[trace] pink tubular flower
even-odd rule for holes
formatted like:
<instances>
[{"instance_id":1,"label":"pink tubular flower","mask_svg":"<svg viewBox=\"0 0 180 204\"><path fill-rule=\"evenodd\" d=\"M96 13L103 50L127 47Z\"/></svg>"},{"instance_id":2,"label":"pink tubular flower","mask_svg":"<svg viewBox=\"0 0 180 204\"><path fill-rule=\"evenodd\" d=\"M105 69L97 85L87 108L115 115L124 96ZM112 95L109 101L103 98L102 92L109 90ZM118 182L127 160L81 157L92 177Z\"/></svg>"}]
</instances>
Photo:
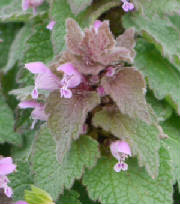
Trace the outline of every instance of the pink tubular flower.
<instances>
[{"instance_id":1,"label":"pink tubular flower","mask_svg":"<svg viewBox=\"0 0 180 204\"><path fill-rule=\"evenodd\" d=\"M13 162L11 157L0 157L0 188L4 189L4 192L7 197L11 197L13 193L12 189L8 185L9 180L8 179L6 175L7 175L15 171L16 170L16 166Z\"/></svg>"},{"instance_id":2,"label":"pink tubular flower","mask_svg":"<svg viewBox=\"0 0 180 204\"><path fill-rule=\"evenodd\" d=\"M32 93L32 97L33 99L37 99L38 97L38 89L50 90L50 91L59 89L61 87L61 83L57 76L51 72L51 70L45 65L41 62L30 62L32 63L25 64L25 68L29 70L32 73L36 75L35 83L35 87Z\"/></svg>"},{"instance_id":3,"label":"pink tubular flower","mask_svg":"<svg viewBox=\"0 0 180 204\"><path fill-rule=\"evenodd\" d=\"M24 101L20 103L19 102L19 107L22 109L30 108L34 108L34 109L31 114L32 119L34 120L31 127L33 130L35 123L38 121L36 120L46 121L48 120L48 116L45 112L45 105L41 103L39 103L33 100L28 100L30 101Z\"/></svg>"},{"instance_id":4,"label":"pink tubular flower","mask_svg":"<svg viewBox=\"0 0 180 204\"><path fill-rule=\"evenodd\" d=\"M107 73L106 71L106 76L111 77L115 74L115 69L113 67L109 67L106 69Z\"/></svg>"},{"instance_id":5,"label":"pink tubular flower","mask_svg":"<svg viewBox=\"0 0 180 204\"><path fill-rule=\"evenodd\" d=\"M129 156L131 156L131 150L127 142L118 140L116 141L111 143L110 148L112 154L118 161L118 163L114 166L114 170L117 172L120 172L121 170L126 171L128 168L128 164L125 163L125 159Z\"/></svg>"},{"instance_id":6,"label":"pink tubular flower","mask_svg":"<svg viewBox=\"0 0 180 204\"><path fill-rule=\"evenodd\" d=\"M61 79L61 86L62 86L60 90L61 96L62 97L66 98L70 98L72 97L72 93L70 89L70 88L74 88L78 86L81 82L82 80L82 76L75 68L71 63L67 63L62 65L57 68L57 71L61 71L65 73L64 74L62 81Z\"/></svg>"},{"instance_id":7,"label":"pink tubular flower","mask_svg":"<svg viewBox=\"0 0 180 204\"><path fill-rule=\"evenodd\" d=\"M25 11L30 8L33 8L33 14L36 15L37 11L37 7L41 5L42 4L44 0L22 0L22 9Z\"/></svg>"},{"instance_id":8,"label":"pink tubular flower","mask_svg":"<svg viewBox=\"0 0 180 204\"><path fill-rule=\"evenodd\" d=\"M100 26L101 26L102 22L100 20L96 20L94 23L94 28L96 32L97 33Z\"/></svg>"},{"instance_id":9,"label":"pink tubular flower","mask_svg":"<svg viewBox=\"0 0 180 204\"><path fill-rule=\"evenodd\" d=\"M121 0L123 3L122 7L125 12L126 12L130 11L134 9L134 7L133 3L129 3L128 0Z\"/></svg>"},{"instance_id":10,"label":"pink tubular flower","mask_svg":"<svg viewBox=\"0 0 180 204\"><path fill-rule=\"evenodd\" d=\"M49 21L51 22L46 26L47 29L52 30L56 23L56 22L52 20L53 21Z\"/></svg>"}]
</instances>

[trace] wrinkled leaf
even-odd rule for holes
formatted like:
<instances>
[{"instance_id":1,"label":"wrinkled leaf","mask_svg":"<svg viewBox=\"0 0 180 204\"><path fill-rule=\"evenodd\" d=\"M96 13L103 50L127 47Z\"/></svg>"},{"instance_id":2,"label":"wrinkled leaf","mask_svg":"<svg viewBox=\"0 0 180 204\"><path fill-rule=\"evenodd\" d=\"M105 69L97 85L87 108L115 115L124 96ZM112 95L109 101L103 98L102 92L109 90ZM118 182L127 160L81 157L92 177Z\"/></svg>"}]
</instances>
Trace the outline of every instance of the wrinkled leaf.
<instances>
[{"instance_id":1,"label":"wrinkled leaf","mask_svg":"<svg viewBox=\"0 0 180 204\"><path fill-rule=\"evenodd\" d=\"M108 109L105 109L101 111L96 113L93 119L93 124L97 127L101 127L105 130L110 132L115 136L120 139L123 139L128 142L131 147L132 151L134 155L137 155L139 162L140 166L145 166L147 171L149 175L153 178L157 177L159 169L159 157L158 153L160 145L159 137L160 133L158 129L153 125L148 125L140 120L137 119L135 120L130 119L127 115L124 115L117 111Z\"/></svg>"},{"instance_id":2,"label":"wrinkled leaf","mask_svg":"<svg viewBox=\"0 0 180 204\"><path fill-rule=\"evenodd\" d=\"M72 140L77 140L82 132L82 128L87 116L88 112L89 112L99 104L100 100L96 92L74 94L72 98L70 99L61 98L59 92L54 92L48 97L47 108L47 113L50 114L48 120L48 125L54 138L56 142L57 157L60 163L61 162L62 162L65 155L67 151L69 151L71 144Z\"/></svg>"},{"instance_id":3,"label":"wrinkled leaf","mask_svg":"<svg viewBox=\"0 0 180 204\"><path fill-rule=\"evenodd\" d=\"M143 40L139 40L138 42L137 40L136 53L135 64L138 69L147 77L148 84L150 88L151 89L152 89L156 98L160 100L165 98L176 110L180 115L180 98L177 93L180 93L180 73L178 73L174 67L164 58L161 55L155 48L152 44L150 44Z\"/></svg>"},{"instance_id":4,"label":"wrinkled leaf","mask_svg":"<svg viewBox=\"0 0 180 204\"><path fill-rule=\"evenodd\" d=\"M73 190L68 191L66 190L65 190L63 195L60 196L60 199L55 203L58 204L65 204L69 203L74 204L81 204L80 200L79 199L79 195L80 197L79 193Z\"/></svg>"},{"instance_id":5,"label":"wrinkled leaf","mask_svg":"<svg viewBox=\"0 0 180 204\"><path fill-rule=\"evenodd\" d=\"M112 157L103 157L99 160L97 165L91 170L86 171L83 180L83 184L86 185L90 198L94 200L99 200L103 204L151 204L168 204L172 203L172 195L173 191L172 184L172 176L171 167L169 164L169 155L163 148L160 151L161 160L160 167L160 172L158 178L154 180L147 175L143 168L138 167L135 158L128 161L129 168L127 172L116 173L113 168L115 161Z\"/></svg>"},{"instance_id":6,"label":"wrinkled leaf","mask_svg":"<svg viewBox=\"0 0 180 204\"><path fill-rule=\"evenodd\" d=\"M96 141L86 135L82 135L79 140L75 141L72 145L70 152L66 154L64 160L60 165L56 158L56 145L50 133L49 129L45 126L43 126L38 136L34 147L31 162L32 160L32 168L35 175L35 185L47 191L53 198L55 200L57 199L60 193L63 193L64 188L69 189L71 188L75 179L81 178L83 171L84 173L84 168L91 168L95 165L97 160L99 157L98 145Z\"/></svg>"},{"instance_id":7,"label":"wrinkled leaf","mask_svg":"<svg viewBox=\"0 0 180 204\"><path fill-rule=\"evenodd\" d=\"M82 11L92 3L92 0L68 0L68 2L70 5L72 12L76 15Z\"/></svg>"},{"instance_id":8,"label":"wrinkled leaf","mask_svg":"<svg viewBox=\"0 0 180 204\"><path fill-rule=\"evenodd\" d=\"M117 74L112 77L104 77L102 81L102 85L104 89L106 94L110 95L117 105L120 110L123 114L127 114L131 117L135 119L135 118L139 118L144 121L150 124L151 120L149 113L148 114L148 109L145 98L145 93L146 87L144 79L142 75L139 71L134 68L125 67L125 68L120 69L120 70Z\"/></svg>"}]
</instances>

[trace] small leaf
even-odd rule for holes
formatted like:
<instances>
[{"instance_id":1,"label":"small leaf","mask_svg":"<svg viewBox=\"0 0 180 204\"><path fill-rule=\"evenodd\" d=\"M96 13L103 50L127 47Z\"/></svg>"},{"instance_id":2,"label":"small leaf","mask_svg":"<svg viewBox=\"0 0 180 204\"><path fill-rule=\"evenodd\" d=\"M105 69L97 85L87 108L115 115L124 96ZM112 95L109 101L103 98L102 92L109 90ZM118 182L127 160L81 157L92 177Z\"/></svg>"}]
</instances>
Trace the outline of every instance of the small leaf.
<instances>
[{"instance_id":1,"label":"small leaf","mask_svg":"<svg viewBox=\"0 0 180 204\"><path fill-rule=\"evenodd\" d=\"M54 204L52 199L50 195L45 191L32 185L31 186L31 190L25 190L25 200L30 204Z\"/></svg>"},{"instance_id":2,"label":"small leaf","mask_svg":"<svg viewBox=\"0 0 180 204\"><path fill-rule=\"evenodd\" d=\"M6 142L18 145L21 144L22 140L21 136L14 131L14 122L13 113L6 103L5 102L2 95L0 95L0 143L2 143Z\"/></svg>"},{"instance_id":3,"label":"small leaf","mask_svg":"<svg viewBox=\"0 0 180 204\"><path fill-rule=\"evenodd\" d=\"M96 164L97 160L100 156L97 142L91 138L86 135L82 135L77 141L73 142L70 152L67 153L61 165L56 159L56 145L50 133L49 129L45 126L43 126L40 131L33 149L33 153L31 158L32 164L32 168L34 173L35 179L35 185L49 192L55 201L58 198L60 193L63 193L64 188L69 189L71 188L75 179L81 178L85 168L92 168Z\"/></svg>"},{"instance_id":4,"label":"small leaf","mask_svg":"<svg viewBox=\"0 0 180 204\"><path fill-rule=\"evenodd\" d=\"M144 79L142 75L139 71L134 68L126 67L120 69L120 70L117 74L112 77L104 77L102 81L102 85L106 93L110 95L117 105L120 110L123 114L127 114L131 117L135 119L136 118L140 118L140 119L149 123L152 121L148 112L148 107L146 103L145 97L145 93L146 87Z\"/></svg>"},{"instance_id":5,"label":"small leaf","mask_svg":"<svg viewBox=\"0 0 180 204\"><path fill-rule=\"evenodd\" d=\"M100 99L96 92L74 94L72 98L68 99L60 98L60 93L58 92L54 92L48 97L47 106L47 113L50 114L48 120L48 127L49 127L54 138L56 142L57 156L59 162L62 162L65 155L69 150L71 145L72 140L74 140L78 139L82 131L82 128L84 123L86 119L87 114L100 103Z\"/></svg>"},{"instance_id":6,"label":"small leaf","mask_svg":"<svg viewBox=\"0 0 180 204\"><path fill-rule=\"evenodd\" d=\"M92 3L92 0L68 0L68 2L70 5L72 12L76 15L80 13L82 11Z\"/></svg>"},{"instance_id":7,"label":"small leaf","mask_svg":"<svg viewBox=\"0 0 180 204\"><path fill-rule=\"evenodd\" d=\"M164 99L164 98L168 100L168 101L176 110L180 115L180 98L177 93L180 93L180 73L164 58L161 55L155 48L152 44L150 44L143 40L139 40L138 42L137 40L136 53L135 64L138 69L143 73L146 78L147 76L149 86L153 91L156 98L160 100Z\"/></svg>"},{"instance_id":8,"label":"small leaf","mask_svg":"<svg viewBox=\"0 0 180 204\"><path fill-rule=\"evenodd\" d=\"M168 138L162 141L165 145L170 154L170 155L172 162L173 173L175 178L175 182L177 179L179 186L179 190L180 188L180 173L179 175L180 169L180 156L179 158L180 152L180 132L179 130L180 118L176 116L173 116L168 120L163 123L162 124L163 129L165 133L169 136Z\"/></svg>"},{"instance_id":9,"label":"small leaf","mask_svg":"<svg viewBox=\"0 0 180 204\"><path fill-rule=\"evenodd\" d=\"M25 190L29 189L31 184L33 184L33 177L30 171L30 167L28 162L20 161L18 162L16 162L17 167L17 171L14 173L9 175L8 177L10 181L10 184L12 188L14 193L13 196L13 200L15 201L22 200L24 197L24 190Z\"/></svg>"},{"instance_id":10,"label":"small leaf","mask_svg":"<svg viewBox=\"0 0 180 204\"><path fill-rule=\"evenodd\" d=\"M140 120L138 119L134 120L130 119L127 115L124 115L117 111L108 109L105 109L101 111L96 113L93 119L93 124L97 127L101 127L105 130L110 132L115 136L120 139L122 139L128 142L131 147L133 154L137 155L139 162L140 166L145 166L147 171L149 175L153 178L157 177L158 173L159 165L159 157L158 153L160 145L159 137L160 133L156 126L154 125L148 125Z\"/></svg>"},{"instance_id":11,"label":"small leaf","mask_svg":"<svg viewBox=\"0 0 180 204\"><path fill-rule=\"evenodd\" d=\"M94 200L99 200L103 204L151 204L169 204L173 202L172 197L173 190L172 185L172 174L171 167L169 163L170 158L168 152L161 148L160 153L161 162L160 165L160 170L158 178L154 180L149 177L143 168L138 167L135 158L128 161L129 168L127 172L116 173L113 168L115 161L112 157L103 157L99 160L97 165L91 170L87 170L83 178L83 184L86 185L90 198Z\"/></svg>"}]
</instances>

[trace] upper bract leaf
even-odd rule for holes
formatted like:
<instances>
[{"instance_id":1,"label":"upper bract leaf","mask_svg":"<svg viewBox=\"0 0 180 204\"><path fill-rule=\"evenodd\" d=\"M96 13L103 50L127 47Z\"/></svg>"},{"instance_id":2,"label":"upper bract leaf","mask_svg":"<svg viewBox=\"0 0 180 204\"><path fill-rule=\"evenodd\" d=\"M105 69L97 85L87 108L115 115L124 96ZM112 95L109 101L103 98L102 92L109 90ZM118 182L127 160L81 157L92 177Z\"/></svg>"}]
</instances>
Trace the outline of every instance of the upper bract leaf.
<instances>
[{"instance_id":1,"label":"upper bract leaf","mask_svg":"<svg viewBox=\"0 0 180 204\"><path fill-rule=\"evenodd\" d=\"M106 93L110 95L117 105L122 113L124 114L128 114L130 117L135 118L140 118L140 119L149 123L151 122L151 118L148 112L148 107L146 103L145 97L145 93L146 87L144 79L140 72L134 68L124 67L125 68L121 68L119 72L112 77L104 77L102 80L102 85Z\"/></svg>"},{"instance_id":2,"label":"upper bract leaf","mask_svg":"<svg viewBox=\"0 0 180 204\"><path fill-rule=\"evenodd\" d=\"M99 160L97 165L91 170L85 172L83 179L83 184L86 185L90 198L94 200L99 200L103 204L151 204L168 204L172 203L172 195L173 191L172 184L172 175L171 166L169 163L170 158L168 153L165 149L161 149L160 152L161 161L160 166L160 170L158 178L154 180L147 175L143 168L139 168L135 159L128 160L128 164L129 168L127 172L116 173L113 168L115 161L112 157L103 157Z\"/></svg>"},{"instance_id":3,"label":"upper bract leaf","mask_svg":"<svg viewBox=\"0 0 180 204\"><path fill-rule=\"evenodd\" d=\"M62 162L67 151L69 151L71 144L72 140L77 140L82 132L82 128L84 123L86 119L87 114L100 103L100 101L99 97L96 92L82 93L84 92L77 94L75 93L71 99L60 98L60 93L58 92L54 92L48 97L47 106L46 110L49 115L48 124L49 127L53 136L56 141L57 155L59 162Z\"/></svg>"},{"instance_id":4,"label":"upper bract leaf","mask_svg":"<svg viewBox=\"0 0 180 204\"><path fill-rule=\"evenodd\" d=\"M161 134L161 133L155 125L148 125L140 120L138 119L134 120L130 119L127 115L124 115L117 111L113 109L108 108L96 113L94 118L93 119L93 123L96 127L100 126L101 127L105 130L111 132L112 134L120 139L127 141L128 143L131 147L133 154L137 155L139 162L140 166L145 166L147 171L150 176L154 178L157 177L158 173L159 165L159 157L158 153L160 145L159 135Z\"/></svg>"},{"instance_id":5,"label":"upper bract leaf","mask_svg":"<svg viewBox=\"0 0 180 204\"><path fill-rule=\"evenodd\" d=\"M60 165L56 158L56 145L50 133L50 130L45 126L43 126L40 131L37 137L36 142L33 148L33 153L31 158L32 164L32 168L35 174L35 185L47 191L53 198L55 200L58 198L60 193L63 193L64 188L70 189L73 184L75 179L81 178L85 168L91 168L95 165L97 160L100 156L98 148L98 143L94 140L86 135L82 135L77 141L73 142L71 149L65 156L64 160Z\"/></svg>"}]
</instances>

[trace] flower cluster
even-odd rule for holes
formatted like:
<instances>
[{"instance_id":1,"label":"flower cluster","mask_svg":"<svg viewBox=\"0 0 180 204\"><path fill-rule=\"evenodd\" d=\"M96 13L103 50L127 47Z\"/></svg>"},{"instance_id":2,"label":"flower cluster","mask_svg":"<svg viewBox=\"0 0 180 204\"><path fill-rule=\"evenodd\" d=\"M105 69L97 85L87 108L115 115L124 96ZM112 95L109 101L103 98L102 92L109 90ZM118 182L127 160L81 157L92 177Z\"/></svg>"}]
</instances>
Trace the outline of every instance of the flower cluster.
<instances>
[{"instance_id":1,"label":"flower cluster","mask_svg":"<svg viewBox=\"0 0 180 204\"><path fill-rule=\"evenodd\" d=\"M114 167L114 169L116 172L125 171L128 169L128 164L125 163L125 159L129 157L127 156L131 156L131 150L127 142L118 140L116 141L111 143L110 148L112 154L118 161L118 162Z\"/></svg>"},{"instance_id":2,"label":"flower cluster","mask_svg":"<svg viewBox=\"0 0 180 204\"><path fill-rule=\"evenodd\" d=\"M122 7L125 12L131 11L135 8L134 7L133 3L128 2L128 0L121 0L123 4Z\"/></svg>"},{"instance_id":3,"label":"flower cluster","mask_svg":"<svg viewBox=\"0 0 180 204\"><path fill-rule=\"evenodd\" d=\"M30 8L34 9L33 10L34 15L36 15L37 11L37 7L41 5L42 4L44 0L22 0L22 9L25 11Z\"/></svg>"},{"instance_id":4,"label":"flower cluster","mask_svg":"<svg viewBox=\"0 0 180 204\"><path fill-rule=\"evenodd\" d=\"M13 193L12 188L8 186L9 180L7 177L7 175L15 171L16 170L16 166L13 162L11 157L2 157L1 155L0 160L0 188L4 189L4 192L7 197L11 197Z\"/></svg>"}]
</instances>

